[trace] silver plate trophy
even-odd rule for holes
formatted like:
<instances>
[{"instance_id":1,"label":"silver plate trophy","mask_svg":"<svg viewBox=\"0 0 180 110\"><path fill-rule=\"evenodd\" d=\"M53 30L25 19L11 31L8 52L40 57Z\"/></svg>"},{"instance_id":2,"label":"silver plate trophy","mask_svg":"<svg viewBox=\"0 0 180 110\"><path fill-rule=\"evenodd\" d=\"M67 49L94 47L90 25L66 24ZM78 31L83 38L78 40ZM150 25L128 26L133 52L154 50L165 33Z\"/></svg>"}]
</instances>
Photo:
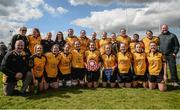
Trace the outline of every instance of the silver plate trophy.
<instances>
[{"instance_id":1,"label":"silver plate trophy","mask_svg":"<svg viewBox=\"0 0 180 110\"><path fill-rule=\"evenodd\" d=\"M87 67L86 67L88 71L96 71L98 69L98 65L95 60L89 60L87 64Z\"/></svg>"}]
</instances>

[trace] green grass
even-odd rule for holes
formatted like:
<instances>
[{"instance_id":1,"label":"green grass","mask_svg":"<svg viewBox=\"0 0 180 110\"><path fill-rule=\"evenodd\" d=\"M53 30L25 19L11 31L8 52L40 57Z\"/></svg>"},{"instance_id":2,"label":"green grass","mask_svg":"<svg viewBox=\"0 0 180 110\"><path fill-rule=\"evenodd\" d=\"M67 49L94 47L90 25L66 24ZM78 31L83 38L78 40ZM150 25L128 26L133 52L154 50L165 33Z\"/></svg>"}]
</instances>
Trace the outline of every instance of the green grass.
<instances>
[{"instance_id":1,"label":"green grass","mask_svg":"<svg viewBox=\"0 0 180 110\"><path fill-rule=\"evenodd\" d=\"M38 95L34 95L25 97L17 96L4 96L3 93L2 87L2 83L1 81L0 88L0 108L2 109L7 108L9 109L14 108L19 109L17 108L25 109L42 108L47 109L49 108L54 109L58 108L69 109L108 109L131 108L136 109L140 108L149 109L180 109L180 88L174 88L170 86L168 86L168 91L166 92L161 92L157 90L149 90L141 88L136 89L130 88L129 89L125 88L107 88L89 89L71 88L67 88L56 90L52 90L42 94ZM180 65L178 68L179 78L180 76ZM0 76L0 80L2 80L2 73Z\"/></svg>"}]
</instances>

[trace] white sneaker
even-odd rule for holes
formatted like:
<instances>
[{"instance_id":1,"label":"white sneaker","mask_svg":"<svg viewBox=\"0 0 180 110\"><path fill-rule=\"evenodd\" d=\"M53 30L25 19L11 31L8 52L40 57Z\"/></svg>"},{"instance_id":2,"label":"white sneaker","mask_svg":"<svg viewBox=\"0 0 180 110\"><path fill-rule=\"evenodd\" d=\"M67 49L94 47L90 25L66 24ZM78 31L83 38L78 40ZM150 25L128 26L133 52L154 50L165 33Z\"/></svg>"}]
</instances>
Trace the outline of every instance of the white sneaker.
<instances>
[{"instance_id":1,"label":"white sneaker","mask_svg":"<svg viewBox=\"0 0 180 110\"><path fill-rule=\"evenodd\" d=\"M176 87L180 87L180 86L177 82L173 82L172 85L172 86Z\"/></svg>"},{"instance_id":2,"label":"white sneaker","mask_svg":"<svg viewBox=\"0 0 180 110\"><path fill-rule=\"evenodd\" d=\"M71 87L72 83L70 79L69 81L66 81L66 86Z\"/></svg>"}]
</instances>

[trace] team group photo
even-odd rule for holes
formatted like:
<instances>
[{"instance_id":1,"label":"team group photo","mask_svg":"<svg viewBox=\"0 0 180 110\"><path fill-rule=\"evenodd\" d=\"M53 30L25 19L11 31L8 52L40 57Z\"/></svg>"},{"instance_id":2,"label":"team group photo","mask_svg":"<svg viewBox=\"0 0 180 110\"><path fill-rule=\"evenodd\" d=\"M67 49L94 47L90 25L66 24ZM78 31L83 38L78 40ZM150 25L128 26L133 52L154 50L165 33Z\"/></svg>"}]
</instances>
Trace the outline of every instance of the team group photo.
<instances>
[{"instance_id":1,"label":"team group photo","mask_svg":"<svg viewBox=\"0 0 180 110\"><path fill-rule=\"evenodd\" d=\"M113 0L108 1L98 0L87 1L78 0L56 1L52 2L45 0L36 0L33 2L21 0L22 3L2 0L2 9L4 12L7 5L7 14L2 14L2 18L0 34L0 93L1 101L0 105L3 109L7 108L26 109L46 109L50 108L61 109L83 109L81 108L90 109L124 109L128 108L135 109L145 108L156 109L160 108L167 109L173 108L177 109L180 107L179 102L180 94L178 93L180 89L179 58L179 28L175 18L179 19L173 15L174 10L179 8L176 4L174 0L169 3L170 6L174 5L173 9L165 9L167 1L145 1ZM67 6L67 9L59 6L58 5ZM11 9L13 5L18 8ZM84 17L89 12L90 16ZM165 14L170 14L171 18ZM169 13L165 11L163 10L169 10Z\"/></svg>"}]
</instances>

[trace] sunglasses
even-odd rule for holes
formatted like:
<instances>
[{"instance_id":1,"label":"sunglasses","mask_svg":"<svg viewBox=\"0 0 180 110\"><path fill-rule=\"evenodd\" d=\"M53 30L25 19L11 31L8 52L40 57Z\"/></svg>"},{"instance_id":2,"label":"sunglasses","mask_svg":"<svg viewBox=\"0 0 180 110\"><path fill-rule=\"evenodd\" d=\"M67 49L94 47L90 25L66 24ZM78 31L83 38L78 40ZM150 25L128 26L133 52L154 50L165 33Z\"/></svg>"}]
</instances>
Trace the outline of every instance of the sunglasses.
<instances>
[{"instance_id":1,"label":"sunglasses","mask_svg":"<svg viewBox=\"0 0 180 110\"><path fill-rule=\"evenodd\" d=\"M26 30L20 30L23 31L28 31Z\"/></svg>"}]
</instances>

